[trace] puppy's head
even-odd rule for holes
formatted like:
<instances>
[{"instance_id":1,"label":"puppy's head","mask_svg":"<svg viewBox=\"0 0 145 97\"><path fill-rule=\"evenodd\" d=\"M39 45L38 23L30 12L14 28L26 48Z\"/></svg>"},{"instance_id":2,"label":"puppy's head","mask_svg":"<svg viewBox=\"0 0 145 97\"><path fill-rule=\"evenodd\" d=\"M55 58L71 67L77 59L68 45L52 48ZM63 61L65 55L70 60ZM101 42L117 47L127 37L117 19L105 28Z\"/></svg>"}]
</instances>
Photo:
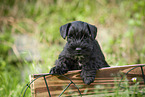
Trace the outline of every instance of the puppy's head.
<instances>
[{"instance_id":1,"label":"puppy's head","mask_svg":"<svg viewBox=\"0 0 145 97\"><path fill-rule=\"evenodd\" d=\"M70 30L71 32L74 31L75 33L79 33L83 31L83 32L89 34L87 35L91 36L92 39L96 39L95 38L97 34L97 28L94 26L85 22L79 21L75 21L64 25L60 27L60 33L61 35L64 39L70 35Z\"/></svg>"},{"instance_id":2,"label":"puppy's head","mask_svg":"<svg viewBox=\"0 0 145 97\"><path fill-rule=\"evenodd\" d=\"M97 34L97 28L94 26L85 22L79 21L74 21L74 22L66 24L60 27L60 33L63 39L64 37L64 39L67 38L67 49L72 56L83 56L87 55L88 56L91 52L93 48L93 41L94 41Z\"/></svg>"}]
</instances>

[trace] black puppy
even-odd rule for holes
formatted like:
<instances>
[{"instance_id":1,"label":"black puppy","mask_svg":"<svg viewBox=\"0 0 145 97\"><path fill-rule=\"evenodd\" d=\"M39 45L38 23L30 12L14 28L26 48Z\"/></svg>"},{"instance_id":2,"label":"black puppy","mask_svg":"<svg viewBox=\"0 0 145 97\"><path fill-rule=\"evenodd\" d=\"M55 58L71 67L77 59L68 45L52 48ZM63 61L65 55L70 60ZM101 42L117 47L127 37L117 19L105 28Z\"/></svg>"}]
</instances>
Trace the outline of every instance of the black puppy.
<instances>
[{"instance_id":1,"label":"black puppy","mask_svg":"<svg viewBox=\"0 0 145 97\"><path fill-rule=\"evenodd\" d=\"M66 24L60 27L60 32L61 36L65 39L67 36L67 42L63 50L59 56L58 60L56 60L55 67L53 67L50 71L51 74L63 74L71 70L77 70L81 69L81 76L85 84L89 84L93 82L95 78L96 74L96 70L103 67L109 67L109 66L105 60L104 56L97 41L96 42L95 38L97 34L97 29L96 27L85 22L79 21L74 21L74 22Z\"/></svg>"}]
</instances>

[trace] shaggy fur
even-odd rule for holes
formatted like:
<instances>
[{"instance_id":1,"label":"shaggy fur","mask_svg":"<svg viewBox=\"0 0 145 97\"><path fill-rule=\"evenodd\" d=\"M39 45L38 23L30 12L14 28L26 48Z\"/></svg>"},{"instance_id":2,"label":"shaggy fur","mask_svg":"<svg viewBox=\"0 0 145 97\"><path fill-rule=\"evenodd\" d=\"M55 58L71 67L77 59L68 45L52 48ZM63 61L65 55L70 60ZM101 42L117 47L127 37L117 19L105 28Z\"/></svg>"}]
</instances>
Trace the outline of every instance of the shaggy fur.
<instances>
[{"instance_id":1,"label":"shaggy fur","mask_svg":"<svg viewBox=\"0 0 145 97\"><path fill-rule=\"evenodd\" d=\"M50 71L51 74L62 74L66 73L71 70L81 70L81 76L85 84L89 84L88 85L94 81L96 74L96 70L103 67L109 67L109 66L105 60L104 56L97 41L96 42L95 38L97 34L97 28L94 26L85 22L79 21L74 21L74 22L66 24L60 27L60 33L61 35L64 39L67 38L67 42L63 50L59 56L58 60L56 60L55 67L53 67Z\"/></svg>"}]
</instances>

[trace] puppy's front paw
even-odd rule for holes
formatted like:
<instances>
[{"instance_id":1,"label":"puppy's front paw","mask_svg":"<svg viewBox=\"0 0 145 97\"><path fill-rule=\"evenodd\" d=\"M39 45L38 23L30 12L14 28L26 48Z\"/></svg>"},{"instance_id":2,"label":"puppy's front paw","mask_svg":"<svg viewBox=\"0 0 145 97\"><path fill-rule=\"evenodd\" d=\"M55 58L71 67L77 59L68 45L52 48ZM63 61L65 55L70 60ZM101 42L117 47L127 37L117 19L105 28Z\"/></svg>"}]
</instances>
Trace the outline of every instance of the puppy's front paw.
<instances>
[{"instance_id":1,"label":"puppy's front paw","mask_svg":"<svg viewBox=\"0 0 145 97\"><path fill-rule=\"evenodd\" d=\"M54 67L52 68L51 69L49 73L52 74L60 74L61 75L67 72L66 70L63 70L59 68Z\"/></svg>"},{"instance_id":2,"label":"puppy's front paw","mask_svg":"<svg viewBox=\"0 0 145 97\"><path fill-rule=\"evenodd\" d=\"M82 78L84 82L84 83L89 85L93 82L94 82L96 74L95 72L97 71L91 72L93 71L88 71L82 70L81 75L80 75Z\"/></svg>"},{"instance_id":3,"label":"puppy's front paw","mask_svg":"<svg viewBox=\"0 0 145 97\"><path fill-rule=\"evenodd\" d=\"M90 85L93 81L94 83L95 77L85 77L83 80L85 84Z\"/></svg>"}]
</instances>

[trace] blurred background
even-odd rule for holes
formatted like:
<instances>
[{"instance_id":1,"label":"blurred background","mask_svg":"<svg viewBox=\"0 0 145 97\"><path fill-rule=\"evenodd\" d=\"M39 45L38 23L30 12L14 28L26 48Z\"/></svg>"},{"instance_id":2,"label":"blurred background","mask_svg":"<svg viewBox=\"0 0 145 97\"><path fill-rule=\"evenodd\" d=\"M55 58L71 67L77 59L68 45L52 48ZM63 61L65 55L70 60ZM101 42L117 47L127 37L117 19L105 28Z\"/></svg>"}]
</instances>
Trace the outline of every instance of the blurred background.
<instances>
[{"instance_id":1,"label":"blurred background","mask_svg":"<svg viewBox=\"0 0 145 97\"><path fill-rule=\"evenodd\" d=\"M54 63L66 42L66 40L63 40L60 35L59 28L66 23L78 20L87 22L94 25L98 28L98 34L96 38L100 44L107 61L111 66L118 66L136 64L141 64L145 63L145 1L143 0L0 0L0 97L15 97L19 96L21 91L23 87L29 80L29 74L48 73L51 67L53 67ZM27 90L27 96L30 97L30 90Z\"/></svg>"}]
</instances>

